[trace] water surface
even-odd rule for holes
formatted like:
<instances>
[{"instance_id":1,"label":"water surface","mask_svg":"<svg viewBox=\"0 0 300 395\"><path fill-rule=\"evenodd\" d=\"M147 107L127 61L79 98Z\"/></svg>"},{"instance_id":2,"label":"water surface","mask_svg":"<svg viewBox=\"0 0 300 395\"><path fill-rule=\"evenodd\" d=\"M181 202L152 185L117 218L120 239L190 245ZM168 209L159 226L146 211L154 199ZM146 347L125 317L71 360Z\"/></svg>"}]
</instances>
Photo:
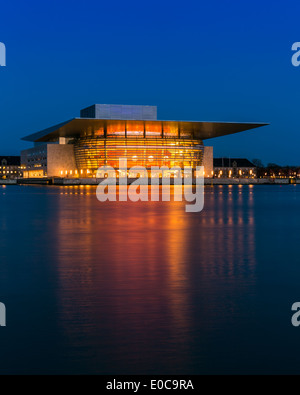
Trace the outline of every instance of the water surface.
<instances>
[{"instance_id":1,"label":"water surface","mask_svg":"<svg viewBox=\"0 0 300 395\"><path fill-rule=\"evenodd\" d=\"M97 202L94 187L9 186L0 188L0 301L7 305L7 328L0 328L0 373L133 374L300 373L300 329L291 325L291 304L300 300L300 261L299 256L300 186L267 186L217 186L205 188L205 209L199 213L185 213L185 202Z\"/></svg>"}]
</instances>

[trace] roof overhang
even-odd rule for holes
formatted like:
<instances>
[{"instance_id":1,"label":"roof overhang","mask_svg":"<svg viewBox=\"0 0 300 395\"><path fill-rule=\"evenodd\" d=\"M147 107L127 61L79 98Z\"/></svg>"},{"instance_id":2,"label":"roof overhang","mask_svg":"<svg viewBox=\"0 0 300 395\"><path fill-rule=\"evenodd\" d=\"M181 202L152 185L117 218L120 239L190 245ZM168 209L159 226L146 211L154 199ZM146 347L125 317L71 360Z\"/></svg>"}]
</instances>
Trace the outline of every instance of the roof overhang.
<instances>
[{"instance_id":1,"label":"roof overhang","mask_svg":"<svg viewBox=\"0 0 300 395\"><path fill-rule=\"evenodd\" d=\"M225 122L205 122L183 121L164 121L160 120L154 121L143 121L137 120L137 122L154 123L167 125L177 123L180 129L191 130L194 134L194 138L202 140L224 136L268 125L268 123L247 123ZM22 140L34 142L43 142L52 141L57 138L62 137L78 137L82 135L89 135L113 120L101 119L75 118L49 128L22 138ZM118 122L125 122L125 120L115 120ZM127 120L128 122L135 122L135 120Z\"/></svg>"}]
</instances>

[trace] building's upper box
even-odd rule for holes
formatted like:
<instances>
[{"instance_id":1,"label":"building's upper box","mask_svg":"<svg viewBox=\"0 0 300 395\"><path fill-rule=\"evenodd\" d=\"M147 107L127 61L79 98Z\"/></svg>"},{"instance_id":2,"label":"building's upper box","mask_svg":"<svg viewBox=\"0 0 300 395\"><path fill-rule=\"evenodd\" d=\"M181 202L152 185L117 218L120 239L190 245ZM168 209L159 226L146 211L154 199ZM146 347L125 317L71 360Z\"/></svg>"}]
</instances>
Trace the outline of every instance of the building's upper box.
<instances>
[{"instance_id":1,"label":"building's upper box","mask_svg":"<svg viewBox=\"0 0 300 395\"><path fill-rule=\"evenodd\" d=\"M131 105L124 105L102 104L95 104L80 111L80 117L83 118L107 119L124 120L157 120L157 106Z\"/></svg>"}]
</instances>

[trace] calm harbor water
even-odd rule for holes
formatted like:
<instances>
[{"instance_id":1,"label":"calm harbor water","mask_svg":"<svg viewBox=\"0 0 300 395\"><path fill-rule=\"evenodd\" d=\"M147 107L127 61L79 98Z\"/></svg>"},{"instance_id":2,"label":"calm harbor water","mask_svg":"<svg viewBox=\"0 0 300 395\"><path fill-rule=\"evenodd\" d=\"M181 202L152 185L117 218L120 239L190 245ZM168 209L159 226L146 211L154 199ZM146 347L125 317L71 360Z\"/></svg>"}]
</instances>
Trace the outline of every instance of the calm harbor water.
<instances>
[{"instance_id":1,"label":"calm harbor water","mask_svg":"<svg viewBox=\"0 0 300 395\"><path fill-rule=\"evenodd\" d=\"M300 185L269 186L217 186L205 188L205 209L199 213L185 213L185 202L111 202L101 203L97 201L94 187L66 187L18 186L0 187L0 299L7 307L7 327L0 328L0 373L123 374L163 374L300 373L300 329L291 325L291 304L300 301Z\"/></svg>"}]
</instances>

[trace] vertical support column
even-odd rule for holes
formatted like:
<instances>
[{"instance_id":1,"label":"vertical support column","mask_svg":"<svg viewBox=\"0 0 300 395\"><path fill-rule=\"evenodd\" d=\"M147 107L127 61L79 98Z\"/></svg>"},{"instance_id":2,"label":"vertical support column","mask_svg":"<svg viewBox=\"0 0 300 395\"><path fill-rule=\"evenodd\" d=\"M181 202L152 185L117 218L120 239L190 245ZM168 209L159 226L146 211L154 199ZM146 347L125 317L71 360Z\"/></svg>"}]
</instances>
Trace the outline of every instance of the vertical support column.
<instances>
[{"instance_id":1,"label":"vertical support column","mask_svg":"<svg viewBox=\"0 0 300 395\"><path fill-rule=\"evenodd\" d=\"M106 142L107 138L107 121L104 121L104 164L106 167L107 163L107 146Z\"/></svg>"},{"instance_id":2,"label":"vertical support column","mask_svg":"<svg viewBox=\"0 0 300 395\"><path fill-rule=\"evenodd\" d=\"M107 121L104 121L104 137L106 140L107 136Z\"/></svg>"},{"instance_id":3,"label":"vertical support column","mask_svg":"<svg viewBox=\"0 0 300 395\"><path fill-rule=\"evenodd\" d=\"M125 137L124 146L124 150L126 158L127 158L127 121L125 121Z\"/></svg>"},{"instance_id":4,"label":"vertical support column","mask_svg":"<svg viewBox=\"0 0 300 395\"><path fill-rule=\"evenodd\" d=\"M161 122L162 133L161 137L164 138L164 129L163 122Z\"/></svg>"},{"instance_id":5,"label":"vertical support column","mask_svg":"<svg viewBox=\"0 0 300 395\"><path fill-rule=\"evenodd\" d=\"M146 167L146 161L147 163L146 156L147 152L146 143L145 138L146 140L146 123L144 120L144 142L143 157L143 166Z\"/></svg>"}]
</instances>

